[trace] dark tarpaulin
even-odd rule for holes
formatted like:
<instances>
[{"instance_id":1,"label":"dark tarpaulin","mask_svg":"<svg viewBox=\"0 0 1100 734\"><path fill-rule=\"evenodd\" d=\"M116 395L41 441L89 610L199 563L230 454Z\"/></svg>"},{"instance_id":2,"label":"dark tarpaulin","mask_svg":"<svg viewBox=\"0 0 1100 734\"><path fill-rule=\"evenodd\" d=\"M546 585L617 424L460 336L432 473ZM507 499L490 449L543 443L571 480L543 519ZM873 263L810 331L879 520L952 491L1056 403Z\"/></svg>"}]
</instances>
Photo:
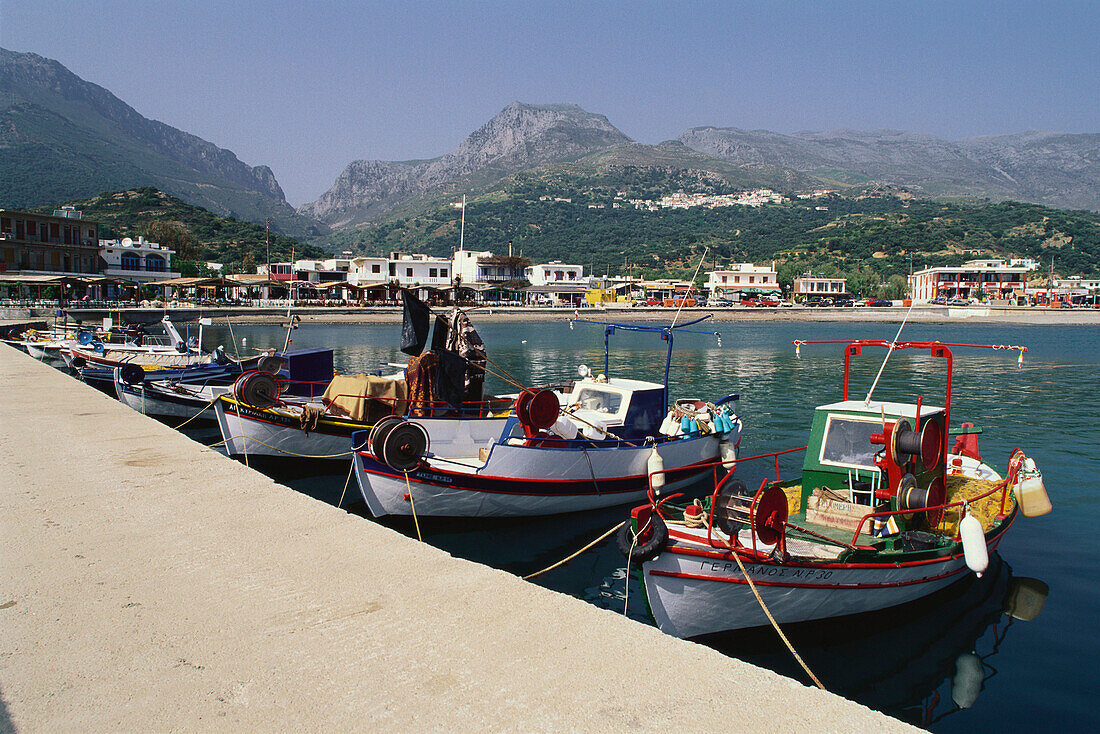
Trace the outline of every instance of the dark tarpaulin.
<instances>
[{"instance_id":1,"label":"dark tarpaulin","mask_svg":"<svg viewBox=\"0 0 1100 734\"><path fill-rule=\"evenodd\" d=\"M430 310L427 306L408 290L401 290L403 302L403 320L400 351L413 356L419 356L423 350L428 338Z\"/></svg>"},{"instance_id":2,"label":"dark tarpaulin","mask_svg":"<svg viewBox=\"0 0 1100 734\"><path fill-rule=\"evenodd\" d=\"M437 398L455 409L460 409L464 401L466 392L466 375L467 363L458 353L446 349L432 350L439 358L439 364L436 382L434 386Z\"/></svg>"},{"instance_id":3,"label":"dark tarpaulin","mask_svg":"<svg viewBox=\"0 0 1100 734\"><path fill-rule=\"evenodd\" d=\"M448 319L440 315L436 317L432 337L431 351L438 352L446 348L449 332L449 324Z\"/></svg>"}]
</instances>

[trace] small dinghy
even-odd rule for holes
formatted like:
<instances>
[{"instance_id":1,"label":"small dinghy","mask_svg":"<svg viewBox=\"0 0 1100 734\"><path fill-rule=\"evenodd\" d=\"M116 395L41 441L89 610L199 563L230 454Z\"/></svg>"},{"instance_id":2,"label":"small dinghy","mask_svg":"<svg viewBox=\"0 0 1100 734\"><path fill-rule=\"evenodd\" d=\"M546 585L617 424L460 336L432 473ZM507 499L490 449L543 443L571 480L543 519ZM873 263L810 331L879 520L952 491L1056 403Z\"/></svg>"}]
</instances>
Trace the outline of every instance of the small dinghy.
<instances>
[{"instance_id":1,"label":"small dinghy","mask_svg":"<svg viewBox=\"0 0 1100 734\"><path fill-rule=\"evenodd\" d=\"M877 610L913 601L963 578L969 570L979 575L986 570L990 555L1019 514L1038 516L1051 510L1038 468L1019 448L1012 452L1004 476L984 461L978 450L978 429L968 424L950 431L952 345L936 342L863 340L849 343L845 349L843 400L816 407L807 446L790 451L805 451L801 476L787 480L777 477L750 488L732 471L724 474L706 499L689 504L655 497L635 510L617 541L640 575L651 615L661 630L681 638L769 624L808 621ZM947 366L946 394L942 404L887 402L864 399L849 398L849 359L870 347L921 351ZM758 459L777 466L779 453L739 459L739 469Z\"/></svg>"}]
</instances>

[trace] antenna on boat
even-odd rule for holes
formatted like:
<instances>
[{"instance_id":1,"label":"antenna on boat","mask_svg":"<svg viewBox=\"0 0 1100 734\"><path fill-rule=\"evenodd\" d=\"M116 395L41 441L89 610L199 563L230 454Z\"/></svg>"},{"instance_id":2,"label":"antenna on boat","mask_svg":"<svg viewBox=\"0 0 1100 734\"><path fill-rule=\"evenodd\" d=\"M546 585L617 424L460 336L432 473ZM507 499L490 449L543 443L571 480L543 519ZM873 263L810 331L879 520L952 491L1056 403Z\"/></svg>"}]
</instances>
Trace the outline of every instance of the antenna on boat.
<instances>
[{"instance_id":1,"label":"antenna on boat","mask_svg":"<svg viewBox=\"0 0 1100 734\"><path fill-rule=\"evenodd\" d=\"M701 268L709 251L709 246L704 248L704 252L694 273L691 280L691 284L687 292L681 300L680 305L676 312L670 325L670 329L676 326L675 325L687 299L687 295L694 289L694 283L699 271Z\"/></svg>"},{"instance_id":2,"label":"antenna on boat","mask_svg":"<svg viewBox=\"0 0 1100 734\"><path fill-rule=\"evenodd\" d=\"M464 222L465 218L466 196L467 195L463 194L461 213L460 238L460 245L459 250L464 252Z\"/></svg>"},{"instance_id":3,"label":"antenna on boat","mask_svg":"<svg viewBox=\"0 0 1100 734\"><path fill-rule=\"evenodd\" d=\"M894 350L902 331L915 304L911 303L899 328L894 340L890 344L887 353L872 385L865 399L864 404L865 407L869 405L874 391L887 363L891 354Z\"/></svg>"}]
</instances>

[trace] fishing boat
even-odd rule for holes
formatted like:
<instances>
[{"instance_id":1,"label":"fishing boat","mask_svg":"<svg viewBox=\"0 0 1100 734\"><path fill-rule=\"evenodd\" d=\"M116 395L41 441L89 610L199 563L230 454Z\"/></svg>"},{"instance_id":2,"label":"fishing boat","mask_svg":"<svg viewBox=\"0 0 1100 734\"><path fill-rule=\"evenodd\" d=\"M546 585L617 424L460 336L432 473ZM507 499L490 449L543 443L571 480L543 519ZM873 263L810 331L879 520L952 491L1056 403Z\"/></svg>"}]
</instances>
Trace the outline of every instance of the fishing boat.
<instances>
[{"instance_id":1,"label":"fishing boat","mask_svg":"<svg viewBox=\"0 0 1100 734\"><path fill-rule=\"evenodd\" d=\"M117 344L100 341L90 332L82 332L76 343L70 343L67 349L62 349L62 356L71 368L81 370L85 368L111 370L124 364L135 364L147 368L159 369L178 368L210 363L228 358L215 352L205 352L200 348L202 331L205 320L200 320L199 336L185 341L166 314L161 322L169 340L169 344L154 344L145 339L122 344ZM105 380L110 381L109 371Z\"/></svg>"},{"instance_id":2,"label":"fishing boat","mask_svg":"<svg viewBox=\"0 0 1100 734\"><path fill-rule=\"evenodd\" d=\"M596 376L582 364L578 379L558 386L522 390L514 399L514 412L498 432L479 435L439 435L428 422L413 418L394 418L352 435L354 470L363 499L374 516L411 515L460 517L536 516L589 510L637 501L651 491L688 489L711 470L711 463L720 458L733 465L742 423L728 405L738 398L733 394L712 403L691 399L678 402L669 409L668 376L675 333L709 333L686 329L704 318L677 326L656 326L577 321L581 323L598 323L605 328L604 372ZM663 384L609 376L609 337L617 330L657 333L669 344Z\"/></svg>"},{"instance_id":3,"label":"fishing boat","mask_svg":"<svg viewBox=\"0 0 1100 734\"><path fill-rule=\"evenodd\" d=\"M949 431L952 394L952 347L975 346L916 341L858 340L845 346L843 400L816 407L806 447L741 459L735 469L718 475L710 497L690 504L654 496L633 511L617 542L631 563L636 563L651 616L664 632L686 638L751 627L830 618L892 607L923 597L965 577L968 569L980 574L1017 515L1034 516L1049 513L1051 506L1035 463L1018 448L1012 452L1004 475L985 462L978 449L978 429L971 424ZM850 358L874 348L921 351L946 367L946 391L942 404L873 400L875 381L864 400L849 396ZM775 464L775 473L750 490L738 473L754 459ZM785 480L778 475L779 458L791 452L805 452L800 476Z\"/></svg>"},{"instance_id":4,"label":"fishing boat","mask_svg":"<svg viewBox=\"0 0 1100 734\"><path fill-rule=\"evenodd\" d=\"M120 401L137 411L154 417L192 419L201 415L203 420L215 421L213 403L217 395L229 392L243 372L239 362L207 364L178 369L145 370L141 366L130 363L114 368L112 375L115 392ZM287 396L309 394L310 386L332 378L333 353L331 349L301 349L266 354L251 362L257 371L266 372L286 381Z\"/></svg>"},{"instance_id":5,"label":"fishing boat","mask_svg":"<svg viewBox=\"0 0 1100 734\"><path fill-rule=\"evenodd\" d=\"M468 434L486 440L501 433L512 400L482 396L485 356L483 345L466 314L458 309L436 320L432 351L422 352L429 328L427 307L420 304L423 321L420 341L407 346L410 359L404 370L386 375L334 375L330 361L326 369L302 370L287 378L268 379L262 376L242 375L231 389L214 401L214 410L228 454L235 456L257 455L286 459L305 458L348 461L354 432L371 429L381 418L409 415L430 422L437 436ZM445 369L439 355L453 355L456 369ZM441 399L439 387L452 387ZM406 294L410 304L416 299Z\"/></svg>"}]
</instances>

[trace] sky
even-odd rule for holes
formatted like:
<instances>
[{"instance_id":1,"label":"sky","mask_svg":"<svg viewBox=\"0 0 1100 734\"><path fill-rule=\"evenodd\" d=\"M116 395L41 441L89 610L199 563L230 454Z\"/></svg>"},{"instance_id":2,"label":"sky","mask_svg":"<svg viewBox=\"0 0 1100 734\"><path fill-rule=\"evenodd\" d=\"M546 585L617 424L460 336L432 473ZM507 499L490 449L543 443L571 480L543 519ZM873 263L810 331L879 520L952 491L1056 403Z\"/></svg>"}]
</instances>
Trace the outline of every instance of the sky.
<instances>
[{"instance_id":1,"label":"sky","mask_svg":"<svg viewBox=\"0 0 1100 734\"><path fill-rule=\"evenodd\" d=\"M778 131L894 128L950 139L1033 130L1100 133L1100 2L1086 2L783 1L673 2L553 2L480 0L476 2L290 2L283 0L97 0L0 0L0 47L54 58L80 77L104 87L141 113L231 150L245 163L270 165L292 205L313 201L329 189L347 164L356 159L404 160L442 156L513 101L535 104L570 102L601 115L635 141L653 144L676 137L693 126L715 126Z\"/></svg>"}]
</instances>

